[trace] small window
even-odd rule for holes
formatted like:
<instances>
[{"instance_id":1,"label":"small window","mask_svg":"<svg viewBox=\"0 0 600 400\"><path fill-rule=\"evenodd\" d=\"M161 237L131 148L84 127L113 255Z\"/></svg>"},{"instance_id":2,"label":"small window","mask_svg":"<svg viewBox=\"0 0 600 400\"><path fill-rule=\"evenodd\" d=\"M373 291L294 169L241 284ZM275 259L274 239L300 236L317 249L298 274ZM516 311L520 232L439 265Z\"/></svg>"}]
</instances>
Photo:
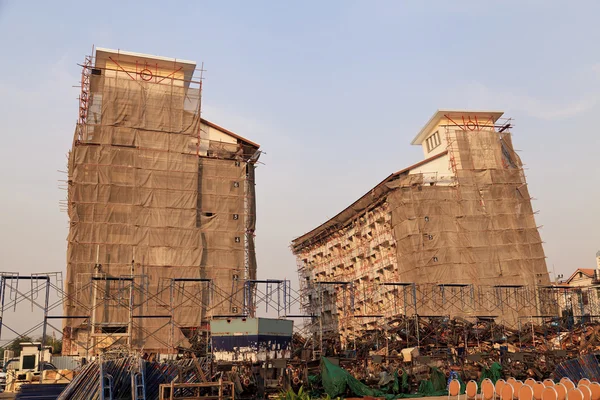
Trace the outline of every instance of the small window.
<instances>
[{"instance_id":1,"label":"small window","mask_svg":"<svg viewBox=\"0 0 600 400\"><path fill-rule=\"evenodd\" d=\"M101 333L106 334L108 334L127 333L127 326L105 326L101 327Z\"/></svg>"},{"instance_id":2,"label":"small window","mask_svg":"<svg viewBox=\"0 0 600 400\"><path fill-rule=\"evenodd\" d=\"M239 182L235 181L237 182L234 182L233 186L235 187L233 188L238 188L239 186Z\"/></svg>"},{"instance_id":3,"label":"small window","mask_svg":"<svg viewBox=\"0 0 600 400\"><path fill-rule=\"evenodd\" d=\"M238 220L239 218L239 214L233 214L233 220Z\"/></svg>"},{"instance_id":4,"label":"small window","mask_svg":"<svg viewBox=\"0 0 600 400\"><path fill-rule=\"evenodd\" d=\"M236 167L240 167L240 165L241 165L239 161L235 161L235 165Z\"/></svg>"},{"instance_id":5,"label":"small window","mask_svg":"<svg viewBox=\"0 0 600 400\"><path fill-rule=\"evenodd\" d=\"M35 367L36 355L23 355L22 359L23 361L22 362L23 370L34 369Z\"/></svg>"},{"instance_id":6,"label":"small window","mask_svg":"<svg viewBox=\"0 0 600 400\"><path fill-rule=\"evenodd\" d=\"M237 314L238 312L238 307L234 306L233 306L231 310L233 312L231 313Z\"/></svg>"},{"instance_id":7,"label":"small window","mask_svg":"<svg viewBox=\"0 0 600 400\"><path fill-rule=\"evenodd\" d=\"M232 278L234 281L238 281L239 280L239 276L238 274L234 274L233 273Z\"/></svg>"},{"instance_id":8,"label":"small window","mask_svg":"<svg viewBox=\"0 0 600 400\"><path fill-rule=\"evenodd\" d=\"M240 243L241 242L241 238L239 237L235 237L235 243Z\"/></svg>"},{"instance_id":9,"label":"small window","mask_svg":"<svg viewBox=\"0 0 600 400\"><path fill-rule=\"evenodd\" d=\"M430 152L436 148L441 144L439 133L437 130L435 133L434 133L426 139L426 143L428 152Z\"/></svg>"}]
</instances>

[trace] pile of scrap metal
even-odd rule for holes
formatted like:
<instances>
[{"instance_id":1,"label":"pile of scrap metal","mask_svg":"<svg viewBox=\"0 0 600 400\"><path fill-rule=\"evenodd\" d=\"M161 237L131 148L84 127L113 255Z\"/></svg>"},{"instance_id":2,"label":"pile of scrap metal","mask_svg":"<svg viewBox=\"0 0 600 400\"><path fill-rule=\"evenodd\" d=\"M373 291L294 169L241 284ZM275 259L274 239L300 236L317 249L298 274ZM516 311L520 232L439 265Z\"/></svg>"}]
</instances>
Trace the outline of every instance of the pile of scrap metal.
<instances>
[{"instance_id":1,"label":"pile of scrap metal","mask_svg":"<svg viewBox=\"0 0 600 400\"><path fill-rule=\"evenodd\" d=\"M212 369L222 374L225 381L232 382L234 386L236 398L264 398L270 394L278 393L290 389L297 391L303 386L307 385L309 373L308 367L312 365L311 373L315 374L319 372L318 361L308 363L304 360L298 359L273 359L263 362L241 361L228 362L212 360Z\"/></svg>"},{"instance_id":2,"label":"pile of scrap metal","mask_svg":"<svg viewBox=\"0 0 600 400\"><path fill-rule=\"evenodd\" d=\"M407 375L405 380L414 392L419 386L421 381L427 380L432 368L438 368L448 376L455 373L466 381L473 379L480 380L495 362L502 366L502 376L523 379L531 377L538 380L553 376L556 366L567 360L581 355L600 351L600 326L587 323L575 325L572 319L551 319L538 326L532 319L523 320L520 330L497 324L490 318L479 318L472 322L463 318L431 317L413 317L389 322L379 329L370 330L355 338L347 338L343 347L340 339L331 334L317 335L308 338L294 337L294 357L310 359L301 353L307 349L322 350L322 356L333 357L356 378L371 387L379 387L387 384L386 377Z\"/></svg>"},{"instance_id":3,"label":"pile of scrap metal","mask_svg":"<svg viewBox=\"0 0 600 400\"><path fill-rule=\"evenodd\" d=\"M530 377L540 380L553 376L558 365L572 357L600 350L600 327L594 325L566 326L560 321L543 325L523 324L521 329L511 329L483 318L473 322L458 318L431 318L400 319L388 323L381 329L373 330L343 343L335 334L304 336L296 334L291 337L291 350L286 357L272 359L264 353L266 359L224 360L206 353L207 346L203 342L195 349L188 349L181 359L163 362L152 361L125 351L105 354L100 358L83 366L61 395L59 400L83 400L105 398L159 399L173 392L173 398L207 396L228 394L240 398L261 398L270 392L292 389L319 390L321 373L319 351L368 387L383 391L401 384L402 393L423 393L423 382L431 382L433 373L459 377L466 381L489 377L493 369L497 376L514 377L523 380Z\"/></svg>"},{"instance_id":4,"label":"pile of scrap metal","mask_svg":"<svg viewBox=\"0 0 600 400\"><path fill-rule=\"evenodd\" d=\"M57 399L60 394L65 388L68 385L65 383L56 383L52 384L25 384L21 385L18 391L15 396L15 400L53 400Z\"/></svg>"},{"instance_id":5,"label":"pile of scrap metal","mask_svg":"<svg viewBox=\"0 0 600 400\"><path fill-rule=\"evenodd\" d=\"M559 364L555 370L553 378L558 380L566 377L570 379L575 383L584 378L590 379L592 381L596 381L600 380L600 361L599 359L600 355L596 354L588 354L577 358L565 361Z\"/></svg>"}]
</instances>

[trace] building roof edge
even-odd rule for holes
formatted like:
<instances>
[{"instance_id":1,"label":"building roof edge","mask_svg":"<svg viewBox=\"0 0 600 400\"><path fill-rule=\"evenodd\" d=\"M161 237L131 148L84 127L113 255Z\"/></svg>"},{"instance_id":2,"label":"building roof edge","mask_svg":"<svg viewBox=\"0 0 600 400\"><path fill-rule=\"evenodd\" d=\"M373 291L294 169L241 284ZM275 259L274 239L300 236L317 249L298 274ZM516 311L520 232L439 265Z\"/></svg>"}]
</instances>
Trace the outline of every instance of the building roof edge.
<instances>
[{"instance_id":1,"label":"building roof edge","mask_svg":"<svg viewBox=\"0 0 600 400\"><path fill-rule=\"evenodd\" d=\"M322 233L328 229L338 225L342 222L346 222L351 219L354 215L360 212L353 209L368 196L373 194L377 189L381 190L383 195L386 191L382 187L389 182L396 179L400 176L407 173L411 170L429 162L442 157L448 154L447 150L436 155L421 161L396 172L390 175L383 180L362 196L333 217L306 233L292 240L292 248L294 252L297 247L302 247L306 242ZM339 219L342 219L342 221L335 222Z\"/></svg>"}]
</instances>

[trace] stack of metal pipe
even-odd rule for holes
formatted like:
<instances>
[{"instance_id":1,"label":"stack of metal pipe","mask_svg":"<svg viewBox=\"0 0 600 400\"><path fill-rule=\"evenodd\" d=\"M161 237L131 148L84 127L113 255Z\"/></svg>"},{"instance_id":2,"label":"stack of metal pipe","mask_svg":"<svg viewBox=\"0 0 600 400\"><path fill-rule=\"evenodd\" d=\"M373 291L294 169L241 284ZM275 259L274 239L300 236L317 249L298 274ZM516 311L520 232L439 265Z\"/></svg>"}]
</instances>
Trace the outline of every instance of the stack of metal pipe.
<instances>
[{"instance_id":1,"label":"stack of metal pipe","mask_svg":"<svg viewBox=\"0 0 600 400\"><path fill-rule=\"evenodd\" d=\"M144 377L138 382L142 383L145 400L155 400L159 398L159 385L174 382L199 382L198 376L191 359L184 359L171 362L149 362L136 355L129 355L119 357L100 358L83 366L74 379L59 396L57 400L85 400L108 399L132 399L137 398L132 391L136 390L132 375L138 374Z\"/></svg>"}]
</instances>

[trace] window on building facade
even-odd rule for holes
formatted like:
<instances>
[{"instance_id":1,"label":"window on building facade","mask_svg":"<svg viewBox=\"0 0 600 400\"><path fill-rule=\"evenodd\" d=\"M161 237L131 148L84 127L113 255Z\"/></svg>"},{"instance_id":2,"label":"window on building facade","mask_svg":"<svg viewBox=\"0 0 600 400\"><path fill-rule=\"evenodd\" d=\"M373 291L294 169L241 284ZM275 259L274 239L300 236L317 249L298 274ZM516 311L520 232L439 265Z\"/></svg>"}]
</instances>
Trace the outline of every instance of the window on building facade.
<instances>
[{"instance_id":1,"label":"window on building facade","mask_svg":"<svg viewBox=\"0 0 600 400\"><path fill-rule=\"evenodd\" d=\"M581 296L581 303L584 305L588 305L589 303L589 299L587 291L582 291Z\"/></svg>"},{"instance_id":2,"label":"window on building facade","mask_svg":"<svg viewBox=\"0 0 600 400\"><path fill-rule=\"evenodd\" d=\"M437 130L435 133L434 133L426 139L426 143L428 152L430 152L441 144L439 133Z\"/></svg>"}]
</instances>

